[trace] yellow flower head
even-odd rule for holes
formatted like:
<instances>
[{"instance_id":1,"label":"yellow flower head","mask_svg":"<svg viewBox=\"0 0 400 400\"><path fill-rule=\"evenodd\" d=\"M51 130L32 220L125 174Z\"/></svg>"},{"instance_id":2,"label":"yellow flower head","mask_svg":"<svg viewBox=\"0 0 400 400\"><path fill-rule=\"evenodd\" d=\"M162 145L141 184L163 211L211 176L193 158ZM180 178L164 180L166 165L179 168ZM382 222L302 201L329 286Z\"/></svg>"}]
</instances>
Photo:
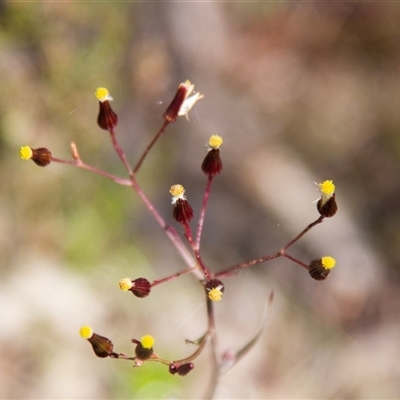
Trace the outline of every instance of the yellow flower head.
<instances>
[{"instance_id":1,"label":"yellow flower head","mask_svg":"<svg viewBox=\"0 0 400 400\"><path fill-rule=\"evenodd\" d=\"M122 291L127 291L131 289L133 285L132 286L132 282L130 278L124 278L119 281L119 286Z\"/></svg>"},{"instance_id":2,"label":"yellow flower head","mask_svg":"<svg viewBox=\"0 0 400 400\"><path fill-rule=\"evenodd\" d=\"M319 184L320 189L321 191L322 197L328 199L333 196L333 195L335 191L335 186L332 180L327 180Z\"/></svg>"},{"instance_id":3,"label":"yellow flower head","mask_svg":"<svg viewBox=\"0 0 400 400\"><path fill-rule=\"evenodd\" d=\"M104 88L98 88L95 93L96 98L101 102L114 100L113 99L110 95L108 89Z\"/></svg>"},{"instance_id":4,"label":"yellow flower head","mask_svg":"<svg viewBox=\"0 0 400 400\"><path fill-rule=\"evenodd\" d=\"M336 261L333 257L327 256L321 258L321 263L324 268L330 270L335 267Z\"/></svg>"},{"instance_id":5,"label":"yellow flower head","mask_svg":"<svg viewBox=\"0 0 400 400\"><path fill-rule=\"evenodd\" d=\"M79 332L80 336L84 339L89 339L93 336L93 332L92 328L88 325L86 325L81 327Z\"/></svg>"},{"instance_id":6,"label":"yellow flower head","mask_svg":"<svg viewBox=\"0 0 400 400\"><path fill-rule=\"evenodd\" d=\"M178 199L186 200L184 199L186 199L184 195L185 191L184 187L182 185L178 184L171 186L170 190L170 194L173 196L172 200L172 204L175 204Z\"/></svg>"},{"instance_id":7,"label":"yellow flower head","mask_svg":"<svg viewBox=\"0 0 400 400\"><path fill-rule=\"evenodd\" d=\"M327 180L319 184L320 189L321 193L321 197L318 201L317 206L318 211L322 217L327 217L329 218L334 216L337 212L338 208L335 197L335 186L332 180Z\"/></svg>"},{"instance_id":8,"label":"yellow flower head","mask_svg":"<svg viewBox=\"0 0 400 400\"><path fill-rule=\"evenodd\" d=\"M223 293L219 287L217 287L212 289L208 292L208 296L210 299L211 300L215 302L218 301L220 301L222 298Z\"/></svg>"},{"instance_id":9,"label":"yellow flower head","mask_svg":"<svg viewBox=\"0 0 400 400\"><path fill-rule=\"evenodd\" d=\"M142 337L140 342L143 348L146 349L150 349L154 346L155 340L151 335L147 334Z\"/></svg>"},{"instance_id":10,"label":"yellow flower head","mask_svg":"<svg viewBox=\"0 0 400 400\"><path fill-rule=\"evenodd\" d=\"M209 299L215 302L221 300L225 289L223 282L217 279L213 279L209 281L208 281L205 287L207 295Z\"/></svg>"},{"instance_id":11,"label":"yellow flower head","mask_svg":"<svg viewBox=\"0 0 400 400\"><path fill-rule=\"evenodd\" d=\"M20 158L24 160L28 160L32 158L33 153L32 149L28 146L24 146L22 147L21 147L19 152L20 156Z\"/></svg>"},{"instance_id":12,"label":"yellow flower head","mask_svg":"<svg viewBox=\"0 0 400 400\"><path fill-rule=\"evenodd\" d=\"M324 256L324 257L317 259L313 260L309 265L309 273L312 278L319 281L325 280L330 274L336 263L336 262L334 258L329 256Z\"/></svg>"},{"instance_id":13,"label":"yellow flower head","mask_svg":"<svg viewBox=\"0 0 400 400\"><path fill-rule=\"evenodd\" d=\"M212 135L210 138L208 143L210 148L213 149L217 149L222 145L223 141L223 140L220 136L216 135Z\"/></svg>"}]
</instances>

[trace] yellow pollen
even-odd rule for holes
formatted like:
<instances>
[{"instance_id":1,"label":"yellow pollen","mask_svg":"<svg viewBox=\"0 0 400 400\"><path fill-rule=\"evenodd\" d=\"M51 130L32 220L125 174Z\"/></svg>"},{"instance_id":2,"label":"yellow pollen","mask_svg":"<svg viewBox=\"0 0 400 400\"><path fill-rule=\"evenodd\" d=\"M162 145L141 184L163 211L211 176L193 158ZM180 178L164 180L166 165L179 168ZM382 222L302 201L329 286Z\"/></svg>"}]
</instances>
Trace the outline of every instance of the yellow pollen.
<instances>
[{"instance_id":1,"label":"yellow pollen","mask_svg":"<svg viewBox=\"0 0 400 400\"><path fill-rule=\"evenodd\" d=\"M336 261L333 257L327 256L321 258L321 263L324 268L329 270L335 267Z\"/></svg>"},{"instance_id":2,"label":"yellow pollen","mask_svg":"<svg viewBox=\"0 0 400 400\"><path fill-rule=\"evenodd\" d=\"M133 287L132 282L130 278L124 278L119 281L119 286L121 290L126 291L130 290Z\"/></svg>"},{"instance_id":3,"label":"yellow pollen","mask_svg":"<svg viewBox=\"0 0 400 400\"><path fill-rule=\"evenodd\" d=\"M141 345L146 349L150 349L154 346L155 340L151 335L147 334L141 338Z\"/></svg>"},{"instance_id":4,"label":"yellow pollen","mask_svg":"<svg viewBox=\"0 0 400 400\"><path fill-rule=\"evenodd\" d=\"M220 136L216 135L212 135L209 140L209 146L213 149L217 149L222 145L223 141L223 140Z\"/></svg>"},{"instance_id":5,"label":"yellow pollen","mask_svg":"<svg viewBox=\"0 0 400 400\"><path fill-rule=\"evenodd\" d=\"M32 158L33 153L32 149L28 146L25 146L21 147L19 152L20 158L24 160L28 160Z\"/></svg>"},{"instance_id":6,"label":"yellow pollen","mask_svg":"<svg viewBox=\"0 0 400 400\"><path fill-rule=\"evenodd\" d=\"M101 102L107 101L108 100L112 100L112 98L109 94L109 93L108 89L104 88L98 88L95 93L96 98Z\"/></svg>"},{"instance_id":7,"label":"yellow pollen","mask_svg":"<svg viewBox=\"0 0 400 400\"><path fill-rule=\"evenodd\" d=\"M171 186L170 191L170 192L173 197L182 197L184 194L185 190L183 186L179 184L178 184Z\"/></svg>"},{"instance_id":8,"label":"yellow pollen","mask_svg":"<svg viewBox=\"0 0 400 400\"><path fill-rule=\"evenodd\" d=\"M216 301L220 301L222 298L223 292L218 288L220 287L216 287L216 288L211 289L208 294L209 299L215 302Z\"/></svg>"},{"instance_id":9,"label":"yellow pollen","mask_svg":"<svg viewBox=\"0 0 400 400\"><path fill-rule=\"evenodd\" d=\"M320 189L322 194L326 196L331 196L334 194L335 190L335 185L334 185L332 180L327 180L319 184Z\"/></svg>"},{"instance_id":10,"label":"yellow pollen","mask_svg":"<svg viewBox=\"0 0 400 400\"><path fill-rule=\"evenodd\" d=\"M81 327L79 332L80 336L84 339L89 339L91 338L93 334L93 330L92 329L89 325L86 325Z\"/></svg>"}]
</instances>

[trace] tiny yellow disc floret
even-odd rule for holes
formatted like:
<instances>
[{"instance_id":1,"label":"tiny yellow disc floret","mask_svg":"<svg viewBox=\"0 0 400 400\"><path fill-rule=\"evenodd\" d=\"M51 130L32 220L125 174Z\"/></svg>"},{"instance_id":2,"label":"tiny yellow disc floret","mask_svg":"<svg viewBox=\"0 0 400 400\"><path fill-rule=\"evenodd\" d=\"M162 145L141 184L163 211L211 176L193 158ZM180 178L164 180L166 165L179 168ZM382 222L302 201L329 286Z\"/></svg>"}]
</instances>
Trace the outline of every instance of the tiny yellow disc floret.
<instances>
[{"instance_id":1,"label":"tiny yellow disc floret","mask_svg":"<svg viewBox=\"0 0 400 400\"><path fill-rule=\"evenodd\" d=\"M220 301L222 298L223 292L217 287L212 289L208 292L208 297L213 301Z\"/></svg>"},{"instance_id":2,"label":"tiny yellow disc floret","mask_svg":"<svg viewBox=\"0 0 400 400\"><path fill-rule=\"evenodd\" d=\"M334 185L332 180L327 180L319 184L320 188L322 194L326 196L331 196L334 194L335 190L335 185Z\"/></svg>"},{"instance_id":3,"label":"tiny yellow disc floret","mask_svg":"<svg viewBox=\"0 0 400 400\"><path fill-rule=\"evenodd\" d=\"M180 198L184 196L185 190L183 186L179 184L178 184L171 186L170 191L170 192L173 197Z\"/></svg>"},{"instance_id":4,"label":"tiny yellow disc floret","mask_svg":"<svg viewBox=\"0 0 400 400\"><path fill-rule=\"evenodd\" d=\"M130 278L124 278L119 281L119 286L121 290L126 291L130 290L133 287L132 282Z\"/></svg>"},{"instance_id":5,"label":"tiny yellow disc floret","mask_svg":"<svg viewBox=\"0 0 400 400\"><path fill-rule=\"evenodd\" d=\"M19 152L20 156L20 158L24 160L28 160L32 158L33 153L32 149L28 146L24 146L22 147L21 147Z\"/></svg>"},{"instance_id":6,"label":"tiny yellow disc floret","mask_svg":"<svg viewBox=\"0 0 400 400\"><path fill-rule=\"evenodd\" d=\"M324 268L329 270L335 267L336 261L333 257L327 256L321 258L321 263Z\"/></svg>"},{"instance_id":7,"label":"tiny yellow disc floret","mask_svg":"<svg viewBox=\"0 0 400 400\"><path fill-rule=\"evenodd\" d=\"M109 93L108 89L104 88L98 88L95 93L96 98L101 102L103 102L109 100L113 100Z\"/></svg>"},{"instance_id":8,"label":"tiny yellow disc floret","mask_svg":"<svg viewBox=\"0 0 400 400\"><path fill-rule=\"evenodd\" d=\"M150 349L154 346L155 340L151 335L147 334L141 338L141 345L146 349Z\"/></svg>"},{"instance_id":9,"label":"tiny yellow disc floret","mask_svg":"<svg viewBox=\"0 0 400 400\"><path fill-rule=\"evenodd\" d=\"M81 327L79 332L80 336L84 339L89 339L93 336L93 332L92 328L88 325L86 325Z\"/></svg>"},{"instance_id":10,"label":"tiny yellow disc floret","mask_svg":"<svg viewBox=\"0 0 400 400\"><path fill-rule=\"evenodd\" d=\"M220 136L216 135L212 135L209 140L209 144L210 148L214 149L218 149L222 144L223 143L223 139Z\"/></svg>"}]
</instances>

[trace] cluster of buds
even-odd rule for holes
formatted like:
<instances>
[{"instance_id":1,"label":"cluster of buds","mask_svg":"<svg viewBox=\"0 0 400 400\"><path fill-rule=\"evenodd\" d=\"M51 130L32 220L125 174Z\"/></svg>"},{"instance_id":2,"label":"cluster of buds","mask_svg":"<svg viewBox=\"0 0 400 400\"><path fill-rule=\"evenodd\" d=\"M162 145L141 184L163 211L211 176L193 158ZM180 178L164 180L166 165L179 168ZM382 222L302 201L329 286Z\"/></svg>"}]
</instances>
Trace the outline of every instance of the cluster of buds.
<instances>
[{"instance_id":1,"label":"cluster of buds","mask_svg":"<svg viewBox=\"0 0 400 400\"><path fill-rule=\"evenodd\" d=\"M114 346L111 340L105 337L93 332L93 330L88 324L80 328L79 333L81 337L90 343L96 356L100 358L107 358L107 357L134 361L134 367L138 367L147 361L153 361L161 363L167 366L170 373L174 375L185 376L194 368L194 364L190 362L180 361L170 361L160 358L154 351L154 347L155 341L154 337L148 334L144 335L140 340L132 339L131 342L135 345L134 356L128 356L122 353L118 353L114 352Z\"/></svg>"},{"instance_id":2,"label":"cluster of buds","mask_svg":"<svg viewBox=\"0 0 400 400\"><path fill-rule=\"evenodd\" d=\"M181 376L185 376L194 368L194 364L190 362L191 363L176 364L178 363L172 362L169 367L169 372L174 375L175 374L177 374Z\"/></svg>"},{"instance_id":3,"label":"cluster of buds","mask_svg":"<svg viewBox=\"0 0 400 400\"><path fill-rule=\"evenodd\" d=\"M190 266L189 271L199 267L203 273L199 279L207 297L207 309L209 321L213 320L211 304L222 300L225 289L224 283L217 278L237 271L250 266L283 256L306 268L313 279L320 281L328 277L336 262L333 257L327 256L314 260L308 265L287 254L287 249L291 246L313 227L327 218L333 217L338 209L335 197L335 186L332 180L327 180L319 184L321 196L317 203L317 209L320 215L318 219L309 225L295 238L275 254L242 263L214 275L204 264L200 255L200 241L205 212L213 178L220 174L223 168L220 151L224 139L217 135L212 135L208 142L208 151L201 165L201 169L208 179L198 223L197 235L193 239L190 227L194 212L185 195L185 188L178 183L170 187L173 207L173 218L184 227L186 238L192 249L193 260L197 262L196 267ZM186 116L196 103L205 96L194 91L194 85L189 80L179 85L176 93L163 115L163 125L143 154L135 168L131 167L117 141L114 131L118 123L118 117L109 104L113 100L106 88L98 88L95 93L100 106L96 122L100 128L109 132L115 149L129 173L130 180L126 180L84 164L80 158L75 143L71 144L73 162L54 158L47 148L42 147L34 149L28 146L20 147L20 157L25 160L31 160L43 168L53 162L65 163L87 169L112 179L118 183L131 186L145 199L145 195L137 185L135 176L147 154L169 123L175 122L179 116ZM96 356L102 358L114 358L132 360L137 367L148 361L155 361L168 366L169 373L185 377L194 367L192 360L198 356L202 350L207 338L214 334L214 326L209 322L209 329L199 342L199 349L189 357L183 360L173 361L162 359L154 351L154 338L150 335L145 335L140 340L134 339L130 340L135 346L133 357L114 352L114 343L106 337L94 333L91 327L87 325L80 328L80 335L89 342ZM146 278L124 278L119 281L119 287L122 291L129 292L139 298L147 297L155 285L174 279L184 273L181 271L175 274L151 283ZM180 252L182 248L179 235L169 227L173 242ZM163 221L147 198L145 204L159 222ZM234 355L225 358L232 361ZM161 223L162 228L166 227L166 223Z\"/></svg>"}]
</instances>

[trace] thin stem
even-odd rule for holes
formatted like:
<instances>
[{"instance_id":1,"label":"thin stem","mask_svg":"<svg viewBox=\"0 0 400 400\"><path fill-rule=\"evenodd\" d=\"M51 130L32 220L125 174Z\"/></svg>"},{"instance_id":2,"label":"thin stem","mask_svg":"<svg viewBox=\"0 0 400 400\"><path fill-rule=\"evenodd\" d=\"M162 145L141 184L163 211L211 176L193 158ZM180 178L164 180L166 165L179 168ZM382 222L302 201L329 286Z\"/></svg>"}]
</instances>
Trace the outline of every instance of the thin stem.
<instances>
[{"instance_id":1,"label":"thin stem","mask_svg":"<svg viewBox=\"0 0 400 400\"><path fill-rule=\"evenodd\" d=\"M280 250L279 252L277 252L277 253L257 258L251 260L231 267L219 272L215 274L215 278L220 278L226 276L230 276L234 274L236 272L244 268L246 268L254 265L272 260L279 257L283 256L283 255Z\"/></svg>"},{"instance_id":2,"label":"thin stem","mask_svg":"<svg viewBox=\"0 0 400 400\"><path fill-rule=\"evenodd\" d=\"M157 286L158 285L162 283L171 281L183 275L188 273L193 272L194 269L197 269L197 265L196 267L191 267L182 271L161 279L155 280L152 282L151 287Z\"/></svg>"},{"instance_id":3,"label":"thin stem","mask_svg":"<svg viewBox=\"0 0 400 400\"><path fill-rule=\"evenodd\" d=\"M165 120L164 121L164 122L158 133L156 135L145 150L136 166L135 167L133 172L136 174L139 170L144 160L151 149L156 142L164 131L165 131L165 129L169 123L169 121Z\"/></svg>"},{"instance_id":4,"label":"thin stem","mask_svg":"<svg viewBox=\"0 0 400 400\"><path fill-rule=\"evenodd\" d=\"M198 250L200 249L200 243L205 216L205 214L208 202L211 189L212 182L212 178L213 177L209 176L206 188L204 195L203 200L200 216L198 221L197 234L196 233L195 249Z\"/></svg>"},{"instance_id":5,"label":"thin stem","mask_svg":"<svg viewBox=\"0 0 400 400\"><path fill-rule=\"evenodd\" d=\"M281 255L286 258L308 270L309 268L309 266L297 259L293 257L286 253Z\"/></svg>"},{"instance_id":6,"label":"thin stem","mask_svg":"<svg viewBox=\"0 0 400 400\"><path fill-rule=\"evenodd\" d=\"M205 399L212 399L216 389L220 376L220 365L218 357L218 343L216 333L215 318L214 307L214 303L207 296L207 309L208 329L211 339L211 344L213 359L212 371L211 376L211 382L210 382L206 392Z\"/></svg>"},{"instance_id":7,"label":"thin stem","mask_svg":"<svg viewBox=\"0 0 400 400\"><path fill-rule=\"evenodd\" d=\"M297 236L282 248L281 250L282 256L286 251L289 247L290 247L296 242L303 236L311 229L318 224L323 222L324 218L324 216L320 216L318 219L310 224Z\"/></svg>"},{"instance_id":8,"label":"thin stem","mask_svg":"<svg viewBox=\"0 0 400 400\"><path fill-rule=\"evenodd\" d=\"M208 341L209 335L208 331L203 337L199 346L197 350L191 355L183 359L172 361L176 364L181 364L189 362L195 359L199 355L200 355L203 350L205 346Z\"/></svg>"},{"instance_id":9,"label":"thin stem","mask_svg":"<svg viewBox=\"0 0 400 400\"><path fill-rule=\"evenodd\" d=\"M300 261L285 253L289 247L290 247L306 234L307 232L315 226L323 222L325 216L320 216L318 219L311 223L298 235L292 240L288 243L279 251L277 253L254 259L231 267L219 272L220 273L215 274L215 278L220 278L226 276L230 276L242 269L261 263L266 262L279 257L285 257L298 264L308 269L308 266Z\"/></svg>"},{"instance_id":10,"label":"thin stem","mask_svg":"<svg viewBox=\"0 0 400 400\"><path fill-rule=\"evenodd\" d=\"M60 159L52 157L52 162L60 163L63 164L72 165L82 169L90 171L94 173L103 177L105 177L112 180L117 183L124 186L130 186L132 185L130 180L124 179L111 174L104 171L88 165L83 162L79 159L75 160L68 160Z\"/></svg>"},{"instance_id":11,"label":"thin stem","mask_svg":"<svg viewBox=\"0 0 400 400\"><path fill-rule=\"evenodd\" d=\"M114 129L110 129L109 131L112 141L113 146L119 157L127 170L130 176L134 175L133 174L132 169L126 158L125 154L123 150L120 146L116 138Z\"/></svg>"},{"instance_id":12,"label":"thin stem","mask_svg":"<svg viewBox=\"0 0 400 400\"><path fill-rule=\"evenodd\" d=\"M206 266L203 262L201 258L200 254L198 250L194 250L195 256L199 266L203 272L207 281L209 281L211 278L212 274L211 272Z\"/></svg>"}]
</instances>

